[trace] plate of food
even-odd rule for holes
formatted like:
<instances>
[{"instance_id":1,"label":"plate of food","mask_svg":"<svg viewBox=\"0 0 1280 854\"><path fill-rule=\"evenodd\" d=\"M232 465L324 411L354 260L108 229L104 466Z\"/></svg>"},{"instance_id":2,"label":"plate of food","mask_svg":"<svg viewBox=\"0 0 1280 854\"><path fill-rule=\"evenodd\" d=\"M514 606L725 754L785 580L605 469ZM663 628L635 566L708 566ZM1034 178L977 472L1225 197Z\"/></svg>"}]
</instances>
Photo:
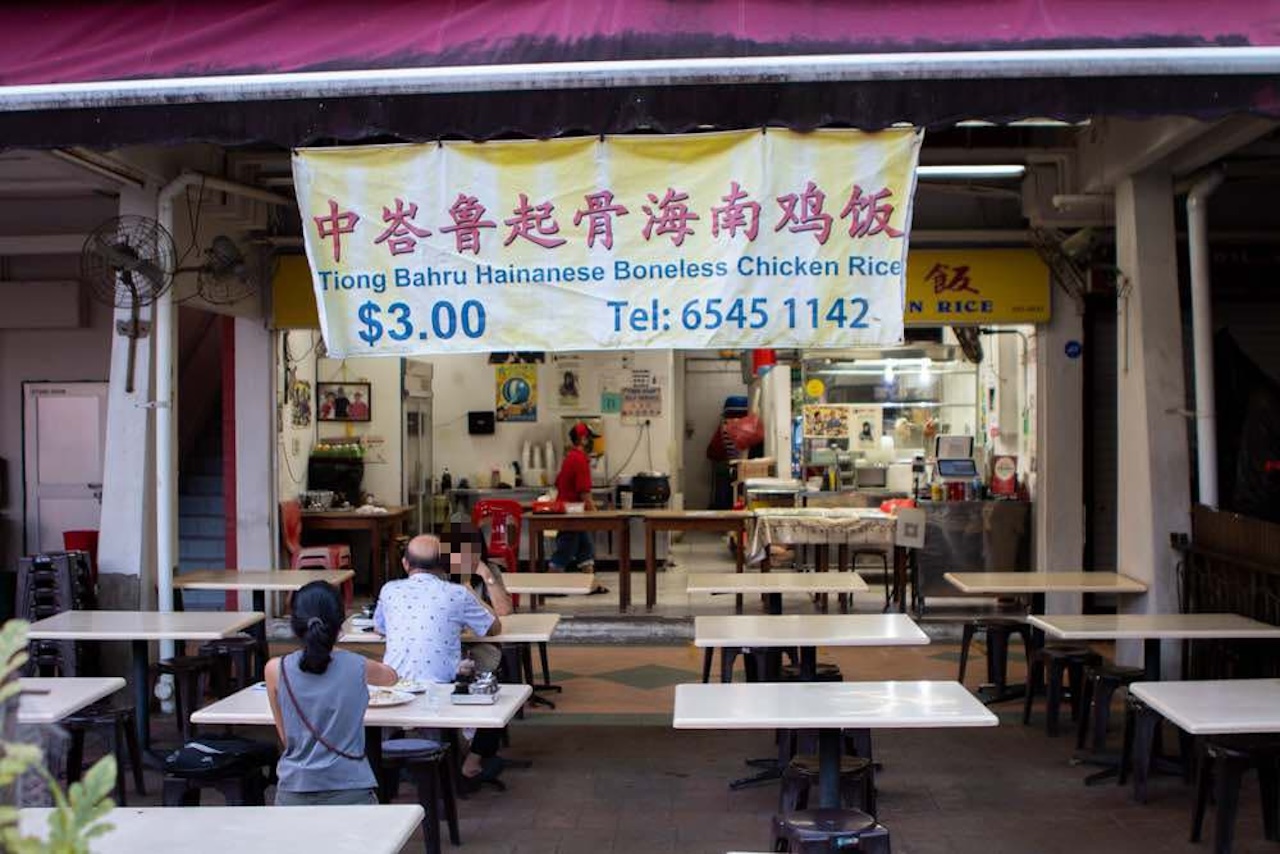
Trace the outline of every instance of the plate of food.
<instances>
[{"instance_id":1,"label":"plate of food","mask_svg":"<svg viewBox=\"0 0 1280 854\"><path fill-rule=\"evenodd\" d=\"M393 690L413 694L421 694L425 693L429 690L432 683L425 681L406 679L401 679L391 687Z\"/></svg>"},{"instance_id":2,"label":"plate of food","mask_svg":"<svg viewBox=\"0 0 1280 854\"><path fill-rule=\"evenodd\" d=\"M386 707L402 705L413 701L416 696L407 692L388 688L369 686L369 707Z\"/></svg>"}]
</instances>

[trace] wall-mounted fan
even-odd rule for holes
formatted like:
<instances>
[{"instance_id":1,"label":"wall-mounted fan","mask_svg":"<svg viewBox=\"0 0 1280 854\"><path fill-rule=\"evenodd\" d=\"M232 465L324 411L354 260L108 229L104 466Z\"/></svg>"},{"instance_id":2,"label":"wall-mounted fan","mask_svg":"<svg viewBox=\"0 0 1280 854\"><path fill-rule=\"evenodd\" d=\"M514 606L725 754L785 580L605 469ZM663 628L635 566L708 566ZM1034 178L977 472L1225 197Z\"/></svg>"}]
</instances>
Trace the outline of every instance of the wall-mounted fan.
<instances>
[{"instance_id":1,"label":"wall-mounted fan","mask_svg":"<svg viewBox=\"0 0 1280 854\"><path fill-rule=\"evenodd\" d=\"M174 239L155 219L139 216L123 216L105 221L91 232L84 244L81 255L81 279L95 299L108 305L130 309L130 320L117 322L116 332L129 338L126 380L126 392L133 393L137 340L149 334L151 324L140 320L141 307L155 302L172 284L176 265Z\"/></svg>"},{"instance_id":2,"label":"wall-mounted fan","mask_svg":"<svg viewBox=\"0 0 1280 854\"><path fill-rule=\"evenodd\" d=\"M248 262L238 246L231 238L220 235L214 238L209 248L205 252L205 262L194 271L198 274L197 290L207 302L215 304L231 304L255 293L256 283Z\"/></svg>"},{"instance_id":3,"label":"wall-mounted fan","mask_svg":"<svg viewBox=\"0 0 1280 854\"><path fill-rule=\"evenodd\" d=\"M984 355L980 337L980 329L976 326L955 326L951 328L957 338L963 354L968 361L975 364L981 363Z\"/></svg>"}]
</instances>

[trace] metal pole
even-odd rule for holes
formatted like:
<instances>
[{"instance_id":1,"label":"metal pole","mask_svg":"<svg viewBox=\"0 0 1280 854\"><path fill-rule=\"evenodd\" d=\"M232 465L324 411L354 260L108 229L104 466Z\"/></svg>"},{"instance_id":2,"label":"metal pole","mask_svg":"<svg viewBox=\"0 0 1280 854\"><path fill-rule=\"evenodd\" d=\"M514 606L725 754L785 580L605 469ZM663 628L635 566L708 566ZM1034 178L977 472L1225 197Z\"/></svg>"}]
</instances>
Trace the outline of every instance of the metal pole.
<instances>
[{"instance_id":1,"label":"metal pole","mask_svg":"<svg viewBox=\"0 0 1280 854\"><path fill-rule=\"evenodd\" d=\"M1207 225L1207 200L1225 179L1222 170L1217 170L1196 183L1187 196L1188 236L1193 343L1194 382L1199 502L1212 509L1218 506L1218 474L1212 312L1210 282L1210 264Z\"/></svg>"},{"instance_id":2,"label":"metal pole","mask_svg":"<svg viewBox=\"0 0 1280 854\"><path fill-rule=\"evenodd\" d=\"M936 52L875 54L828 54L761 57L728 57L496 64L490 65L230 75L27 85L0 87L0 112L296 99L321 100L339 98L515 91L578 90L607 88L896 81L1198 76L1272 76L1280 74L1280 47L1145 48Z\"/></svg>"}]
</instances>

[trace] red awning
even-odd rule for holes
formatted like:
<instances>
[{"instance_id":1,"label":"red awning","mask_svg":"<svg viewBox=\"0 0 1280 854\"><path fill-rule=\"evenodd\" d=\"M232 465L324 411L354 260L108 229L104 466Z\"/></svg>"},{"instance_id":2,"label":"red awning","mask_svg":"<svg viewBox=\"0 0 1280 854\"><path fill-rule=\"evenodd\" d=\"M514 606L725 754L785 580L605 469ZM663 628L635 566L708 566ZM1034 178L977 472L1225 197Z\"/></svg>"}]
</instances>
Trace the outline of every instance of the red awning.
<instances>
[{"instance_id":1,"label":"red awning","mask_svg":"<svg viewBox=\"0 0 1280 854\"><path fill-rule=\"evenodd\" d=\"M1190 0L1098 0L883 0L877 3L828 0L473 0L465 3L388 0L373 3L327 0L224 0L200 4L167 0L66 3L55 2L6 4L0 58L0 85L311 71L600 60L982 50L1181 46L1280 46L1280 2L1263 0L1246 3L1215 3Z\"/></svg>"},{"instance_id":2,"label":"red awning","mask_svg":"<svg viewBox=\"0 0 1280 854\"><path fill-rule=\"evenodd\" d=\"M290 0L226 0L198 5L170 0L6 5L0 45L0 140L10 146L165 144L196 141L298 145L345 141L551 136L569 133L679 132L701 127L882 127L899 122L942 128L961 120L1176 115L1210 119L1240 112L1279 117L1280 0L1215 5L1198 0L1162 0L1155 15L1149 0L888 0L875 4L851 0L477 0L466 2ZM791 63L786 73L680 75L701 63L768 63ZM645 73L593 76L574 62L603 70L608 63L646 67ZM1133 62L1119 69L1092 55L1061 59L1078 50L1118 52ZM1185 48L1200 55L1195 67L1155 58ZM819 67L823 58L844 63L839 74L793 73ZM469 88L422 82L466 75L477 68ZM945 66L953 58L964 70L953 74ZM399 87L376 79L399 74Z\"/></svg>"}]
</instances>

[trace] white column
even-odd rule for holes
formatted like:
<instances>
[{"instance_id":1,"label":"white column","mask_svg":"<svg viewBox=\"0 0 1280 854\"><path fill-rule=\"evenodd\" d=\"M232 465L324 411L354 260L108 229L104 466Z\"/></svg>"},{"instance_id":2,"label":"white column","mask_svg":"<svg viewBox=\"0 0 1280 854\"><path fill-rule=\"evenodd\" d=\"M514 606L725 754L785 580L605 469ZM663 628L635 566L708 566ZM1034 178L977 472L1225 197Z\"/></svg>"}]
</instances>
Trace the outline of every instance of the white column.
<instances>
[{"instance_id":1,"label":"white column","mask_svg":"<svg viewBox=\"0 0 1280 854\"><path fill-rule=\"evenodd\" d=\"M235 487L237 560L240 567L258 569L272 568L276 559L276 528L275 493L273 486L272 446L277 434L274 422L276 410L272 398L272 336L261 318L236 318L234 329L234 366L236 483ZM241 596L241 608L248 609L251 597Z\"/></svg>"},{"instance_id":2,"label":"white column","mask_svg":"<svg viewBox=\"0 0 1280 854\"><path fill-rule=\"evenodd\" d=\"M1083 488L1083 372L1088 353L1082 353L1083 331L1082 315L1075 301L1056 286L1052 292L1052 320L1038 327L1034 337L1035 389L1036 397L1033 513L1035 565L1037 571L1078 571L1083 568L1085 522ZM1082 597L1074 594L1049 595L1045 604L1049 613L1079 613Z\"/></svg>"},{"instance_id":3,"label":"white column","mask_svg":"<svg viewBox=\"0 0 1280 854\"><path fill-rule=\"evenodd\" d=\"M1147 582L1150 591L1141 597L1121 597L1122 610L1139 613L1177 612L1176 557L1170 545L1170 534L1189 530L1190 481L1181 315L1178 295L1177 254L1172 183L1168 172L1150 169L1123 180L1116 188L1117 262L1124 276L1119 304L1118 336L1118 570ZM1120 644L1117 657L1124 663L1135 664L1142 658L1139 642ZM1166 643L1163 655L1164 676L1177 672L1177 644Z\"/></svg>"},{"instance_id":4,"label":"white column","mask_svg":"<svg viewBox=\"0 0 1280 854\"><path fill-rule=\"evenodd\" d=\"M137 340L132 393L125 392L129 339L113 329L98 560L101 576L102 597L106 607L127 609L154 607L154 525L153 498L154 458L152 444L153 416L148 404L152 401L152 349L155 335ZM156 217L156 191L127 187L120 190L119 214ZM113 324L131 320L129 308L114 311ZM140 318L145 324L153 321L151 306L142 308Z\"/></svg>"}]
</instances>

